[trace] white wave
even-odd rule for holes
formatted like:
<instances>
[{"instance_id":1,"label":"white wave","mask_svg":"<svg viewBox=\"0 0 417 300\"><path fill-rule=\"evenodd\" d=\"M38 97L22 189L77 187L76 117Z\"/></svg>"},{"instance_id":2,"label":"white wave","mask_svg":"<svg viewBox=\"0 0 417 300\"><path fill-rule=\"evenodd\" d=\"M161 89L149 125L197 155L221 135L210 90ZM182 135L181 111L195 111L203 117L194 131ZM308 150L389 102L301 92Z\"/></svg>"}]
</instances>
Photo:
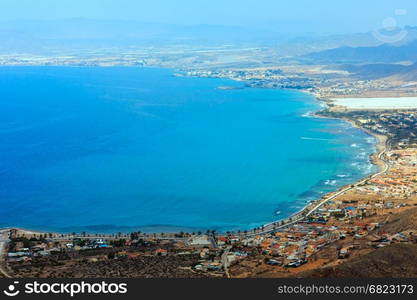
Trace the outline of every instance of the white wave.
<instances>
[{"instance_id":1,"label":"white wave","mask_svg":"<svg viewBox=\"0 0 417 300\"><path fill-rule=\"evenodd\" d=\"M329 139L318 138L306 137L301 137L301 139L305 140L309 140L324 141L329 141Z\"/></svg>"},{"instance_id":2,"label":"white wave","mask_svg":"<svg viewBox=\"0 0 417 300\"><path fill-rule=\"evenodd\" d=\"M355 157L358 159L365 159L367 157L367 153L366 152L362 152L360 153Z\"/></svg>"},{"instance_id":3,"label":"white wave","mask_svg":"<svg viewBox=\"0 0 417 300\"><path fill-rule=\"evenodd\" d=\"M314 117L313 112L308 112L306 113L305 113L301 116L304 117Z\"/></svg>"},{"instance_id":4,"label":"white wave","mask_svg":"<svg viewBox=\"0 0 417 300\"><path fill-rule=\"evenodd\" d=\"M373 137L368 137L367 139L366 137L366 142L370 144L372 144L376 142L376 139Z\"/></svg>"},{"instance_id":5,"label":"white wave","mask_svg":"<svg viewBox=\"0 0 417 300\"><path fill-rule=\"evenodd\" d=\"M335 186L337 184L337 180L327 180L323 183L326 185Z\"/></svg>"},{"instance_id":6,"label":"white wave","mask_svg":"<svg viewBox=\"0 0 417 300\"><path fill-rule=\"evenodd\" d=\"M337 174L339 175L335 175L340 178L345 178L350 176L346 174Z\"/></svg>"}]
</instances>

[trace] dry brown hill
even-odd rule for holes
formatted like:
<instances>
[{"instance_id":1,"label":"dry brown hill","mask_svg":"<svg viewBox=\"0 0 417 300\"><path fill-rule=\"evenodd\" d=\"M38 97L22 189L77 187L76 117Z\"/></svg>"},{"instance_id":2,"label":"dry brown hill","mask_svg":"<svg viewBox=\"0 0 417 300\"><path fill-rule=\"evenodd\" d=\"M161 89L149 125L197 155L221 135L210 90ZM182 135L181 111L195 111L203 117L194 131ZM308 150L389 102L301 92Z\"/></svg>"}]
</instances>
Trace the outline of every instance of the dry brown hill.
<instances>
[{"instance_id":1,"label":"dry brown hill","mask_svg":"<svg viewBox=\"0 0 417 300\"><path fill-rule=\"evenodd\" d=\"M407 71L399 75L402 80L407 81L417 81L417 63L415 63L407 69Z\"/></svg>"},{"instance_id":2,"label":"dry brown hill","mask_svg":"<svg viewBox=\"0 0 417 300\"><path fill-rule=\"evenodd\" d=\"M311 278L319 278L323 277L332 278L417 278L417 244L392 244L392 245L376 250L373 252L361 256L334 267L329 267L317 269L300 274L296 277Z\"/></svg>"},{"instance_id":3,"label":"dry brown hill","mask_svg":"<svg viewBox=\"0 0 417 300\"><path fill-rule=\"evenodd\" d=\"M394 234L399 232L403 232L412 231L417 232L417 208L413 208L403 212L389 216L387 220L387 224L384 225L381 230L389 233Z\"/></svg>"}]
</instances>

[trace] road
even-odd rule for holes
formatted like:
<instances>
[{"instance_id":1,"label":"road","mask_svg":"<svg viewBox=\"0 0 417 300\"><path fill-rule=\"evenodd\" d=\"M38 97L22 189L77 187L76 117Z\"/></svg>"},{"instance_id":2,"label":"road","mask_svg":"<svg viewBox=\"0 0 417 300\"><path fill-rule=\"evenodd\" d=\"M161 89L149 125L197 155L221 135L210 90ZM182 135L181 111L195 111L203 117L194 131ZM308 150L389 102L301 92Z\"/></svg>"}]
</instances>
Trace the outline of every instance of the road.
<instances>
[{"instance_id":1,"label":"road","mask_svg":"<svg viewBox=\"0 0 417 300\"><path fill-rule=\"evenodd\" d=\"M228 269L229 265L228 256L229 253L232 248L232 246L228 246L224 251L221 258L222 264L227 278L230 278L230 275Z\"/></svg>"},{"instance_id":2,"label":"road","mask_svg":"<svg viewBox=\"0 0 417 300\"><path fill-rule=\"evenodd\" d=\"M378 154L378 158L384 165L383 169L379 172L372 175L354 184L347 187L343 188L331 196L327 198L322 201L317 205L310 209L306 208L300 212L285 220L278 222L271 223L264 226L262 231L258 232L248 233L243 236L250 237L264 234L268 234L275 231L279 229L285 228L291 225L293 225L307 218L326 203L333 200L343 194L365 183L369 180L381 175L385 174L390 168L390 164L384 159L384 155L385 155L389 146L389 141L387 141L382 151ZM284 224L279 226L277 224L284 221ZM305 213L307 210L308 209L308 213Z\"/></svg>"},{"instance_id":3,"label":"road","mask_svg":"<svg viewBox=\"0 0 417 300\"><path fill-rule=\"evenodd\" d=\"M213 248L218 248L218 247L215 235L214 234L210 234L209 237L211 243Z\"/></svg>"},{"instance_id":4,"label":"road","mask_svg":"<svg viewBox=\"0 0 417 300\"><path fill-rule=\"evenodd\" d=\"M383 162L384 166L383 170L368 177L355 184L341 190L335 194L330 197L326 199L316 206L312 208L310 212L305 215L307 217L309 216L315 211L319 208L326 203L351 190L361 185L366 183L369 180L381 175L385 174L389 169L389 163L384 160L383 157L387 151L386 148L381 152L379 153L378 158L381 162Z\"/></svg>"}]
</instances>

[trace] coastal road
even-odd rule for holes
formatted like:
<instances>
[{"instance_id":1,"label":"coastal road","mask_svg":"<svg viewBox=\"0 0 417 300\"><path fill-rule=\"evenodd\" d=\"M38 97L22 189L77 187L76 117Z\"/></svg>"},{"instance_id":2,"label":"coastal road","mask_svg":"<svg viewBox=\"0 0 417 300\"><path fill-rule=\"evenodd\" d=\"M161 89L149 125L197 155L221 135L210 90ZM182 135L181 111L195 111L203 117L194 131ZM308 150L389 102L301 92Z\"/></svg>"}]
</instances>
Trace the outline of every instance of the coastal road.
<instances>
[{"instance_id":1,"label":"coastal road","mask_svg":"<svg viewBox=\"0 0 417 300\"><path fill-rule=\"evenodd\" d=\"M9 235L10 231L8 230L0 230L0 272L3 276L7 278L12 278L4 268L5 264L5 256L7 253L6 249L9 242Z\"/></svg>"},{"instance_id":2,"label":"coastal road","mask_svg":"<svg viewBox=\"0 0 417 300\"><path fill-rule=\"evenodd\" d=\"M339 191L335 194L328 198L323 201L316 206L311 209L305 216L306 217L310 216L310 215L323 205L328 202L353 189L361 185L366 183L369 180L381 175L385 174L389 169L389 163L384 160L383 157L387 151L386 148L381 152L379 153L378 158L380 161L384 163L384 167L383 170L368 177L355 184L354 184Z\"/></svg>"},{"instance_id":3,"label":"coastal road","mask_svg":"<svg viewBox=\"0 0 417 300\"><path fill-rule=\"evenodd\" d=\"M218 248L217 241L216 243L216 238L214 234L210 234L209 237L211 243L213 248Z\"/></svg>"},{"instance_id":4,"label":"coastal road","mask_svg":"<svg viewBox=\"0 0 417 300\"><path fill-rule=\"evenodd\" d=\"M228 255L229 254L232 247L233 246L228 246L224 251L221 257L222 264L227 278L230 278L230 275L228 269L229 266Z\"/></svg>"}]
</instances>

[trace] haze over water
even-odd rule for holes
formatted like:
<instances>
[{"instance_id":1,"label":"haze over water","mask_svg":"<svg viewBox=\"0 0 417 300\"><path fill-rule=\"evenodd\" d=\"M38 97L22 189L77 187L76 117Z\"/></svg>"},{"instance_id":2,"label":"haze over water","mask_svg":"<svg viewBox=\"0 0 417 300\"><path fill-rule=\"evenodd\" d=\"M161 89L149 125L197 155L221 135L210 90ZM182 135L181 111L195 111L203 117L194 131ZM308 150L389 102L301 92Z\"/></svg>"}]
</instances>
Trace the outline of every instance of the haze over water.
<instances>
[{"instance_id":1,"label":"haze over water","mask_svg":"<svg viewBox=\"0 0 417 300\"><path fill-rule=\"evenodd\" d=\"M374 138L342 121L322 119L305 116L307 112L319 109L318 103L309 95L293 91L242 88L230 90L216 89L220 86L244 86L231 80L173 77L173 70L137 68L4 67L0 71L0 226L14 226L55 231L126 231L140 228L146 230L208 229L225 230L246 229L290 215L312 200L347 183L353 182L375 170L367 158L374 150Z\"/></svg>"}]
</instances>

